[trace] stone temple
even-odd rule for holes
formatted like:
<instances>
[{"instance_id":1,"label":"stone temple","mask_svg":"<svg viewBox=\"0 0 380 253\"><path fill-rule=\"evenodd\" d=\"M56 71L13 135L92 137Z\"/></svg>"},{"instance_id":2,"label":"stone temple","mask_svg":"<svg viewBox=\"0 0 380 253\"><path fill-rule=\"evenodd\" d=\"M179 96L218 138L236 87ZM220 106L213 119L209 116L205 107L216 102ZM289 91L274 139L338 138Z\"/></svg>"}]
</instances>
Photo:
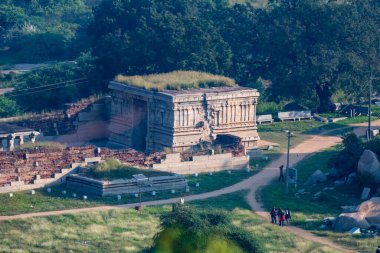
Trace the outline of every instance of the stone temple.
<instances>
[{"instance_id":1,"label":"stone temple","mask_svg":"<svg viewBox=\"0 0 380 253\"><path fill-rule=\"evenodd\" d=\"M154 75L126 77L120 75L108 84L112 92L111 101L111 110L109 130L109 140L111 144L123 147L131 147L148 152L157 151L170 147L175 153L187 150L203 141L212 141L219 135L232 135L240 137L243 145L247 149L255 148L259 139L256 123L256 110L259 94L257 90L236 85L233 80L226 77L212 75L205 73L190 71L178 71L170 73Z\"/></svg>"}]
</instances>

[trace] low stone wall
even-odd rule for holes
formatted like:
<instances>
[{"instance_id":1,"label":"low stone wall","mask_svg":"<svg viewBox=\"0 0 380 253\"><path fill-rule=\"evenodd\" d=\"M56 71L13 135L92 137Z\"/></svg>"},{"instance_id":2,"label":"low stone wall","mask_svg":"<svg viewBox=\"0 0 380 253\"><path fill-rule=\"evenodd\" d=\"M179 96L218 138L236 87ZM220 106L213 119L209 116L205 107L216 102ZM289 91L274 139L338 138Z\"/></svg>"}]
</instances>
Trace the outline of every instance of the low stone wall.
<instances>
[{"instance_id":1,"label":"low stone wall","mask_svg":"<svg viewBox=\"0 0 380 253\"><path fill-rule=\"evenodd\" d=\"M139 187L137 179L128 179L130 180L121 179L109 181L105 181L97 180L90 178L78 175L70 175L66 181L66 186L73 191L101 196L106 196L131 193L146 192L168 190L179 189L183 189L187 187L187 182L185 178L180 175L166 176L150 177L143 185Z\"/></svg>"},{"instance_id":2,"label":"low stone wall","mask_svg":"<svg viewBox=\"0 0 380 253\"><path fill-rule=\"evenodd\" d=\"M179 152L174 154L167 154L166 159L161 161L161 163L157 164L153 164L153 169L159 170L166 171L179 174L189 174L205 172L212 172L230 169L232 170L237 169L241 169L246 168L249 164L249 156L242 156L234 157L231 153L219 154L204 156L193 156L193 161L181 161Z\"/></svg>"}]
</instances>

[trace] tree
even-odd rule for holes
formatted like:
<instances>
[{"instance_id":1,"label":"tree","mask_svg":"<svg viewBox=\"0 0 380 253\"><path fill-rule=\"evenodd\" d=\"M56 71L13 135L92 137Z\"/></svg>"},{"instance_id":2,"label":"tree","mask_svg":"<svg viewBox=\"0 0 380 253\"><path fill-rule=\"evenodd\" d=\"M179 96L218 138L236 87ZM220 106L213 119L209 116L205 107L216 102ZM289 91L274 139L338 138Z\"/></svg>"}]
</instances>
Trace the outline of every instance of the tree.
<instances>
[{"instance_id":1,"label":"tree","mask_svg":"<svg viewBox=\"0 0 380 253\"><path fill-rule=\"evenodd\" d=\"M298 99L309 98L315 94L319 101L318 112L325 112L331 110L332 96L338 89L345 90L348 94L353 93L357 96L363 96L360 91L367 87L370 74L379 71L380 34L378 29L380 8L374 1L367 0L363 1L350 1L344 2L326 1L273 1L269 11L260 13L260 36L262 41L257 59L261 62L260 67L268 78L272 80L271 93L276 96ZM258 74L261 72L253 70Z\"/></svg>"},{"instance_id":2,"label":"tree","mask_svg":"<svg viewBox=\"0 0 380 253\"><path fill-rule=\"evenodd\" d=\"M257 253L262 252L261 245L245 231L233 225L227 213L213 210L201 211L184 206L174 205L173 212L166 214L161 217L161 225L163 230L156 235L154 239L154 247L148 252L163 253L177 252L190 253L212 252L229 253L238 253L246 252Z\"/></svg>"},{"instance_id":3,"label":"tree","mask_svg":"<svg viewBox=\"0 0 380 253\"><path fill-rule=\"evenodd\" d=\"M0 117L9 117L14 116L21 112L20 108L19 107L14 100L11 100L3 96L0 96Z\"/></svg>"},{"instance_id":4,"label":"tree","mask_svg":"<svg viewBox=\"0 0 380 253\"><path fill-rule=\"evenodd\" d=\"M337 167L337 171L340 176L346 176L353 172L357 171L358 162L364 150L364 146L361 140L353 133L349 133L343 137L343 142L344 149L339 152L335 157L334 156L330 162L336 169Z\"/></svg>"},{"instance_id":5,"label":"tree","mask_svg":"<svg viewBox=\"0 0 380 253\"><path fill-rule=\"evenodd\" d=\"M96 58L97 73L102 73L101 80L106 81L121 73L129 75L163 72L180 69L187 70L198 70L222 74L228 70L231 64L231 50L220 34L219 29L212 18L217 8L222 8L226 5L201 0L191 1L179 0L175 1L163 0L115 0L113 1L104 1L95 9L94 20L89 29L92 39L93 53Z\"/></svg>"},{"instance_id":6,"label":"tree","mask_svg":"<svg viewBox=\"0 0 380 253\"><path fill-rule=\"evenodd\" d=\"M20 82L15 88L13 92L7 94L7 97L14 98L18 105L26 111L32 111L49 110L58 108L65 103L73 102L81 98L86 97L93 92L97 91L96 87L89 87L89 82L86 81L86 69L91 69L91 65L88 61L88 55L84 55L75 63L62 63L38 69L25 74L21 79L25 82Z\"/></svg>"}]
</instances>

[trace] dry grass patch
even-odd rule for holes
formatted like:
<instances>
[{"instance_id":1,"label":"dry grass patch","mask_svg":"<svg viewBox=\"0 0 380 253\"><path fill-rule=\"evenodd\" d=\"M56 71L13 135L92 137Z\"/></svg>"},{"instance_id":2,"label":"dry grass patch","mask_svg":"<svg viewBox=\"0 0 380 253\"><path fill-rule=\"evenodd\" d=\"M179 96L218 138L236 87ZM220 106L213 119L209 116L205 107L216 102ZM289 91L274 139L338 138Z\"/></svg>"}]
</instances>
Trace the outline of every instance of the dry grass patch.
<instances>
[{"instance_id":1,"label":"dry grass patch","mask_svg":"<svg viewBox=\"0 0 380 253\"><path fill-rule=\"evenodd\" d=\"M149 90L156 90L160 91L165 90L176 90L198 88L218 87L223 86L235 86L236 84L234 80L225 76L215 75L203 72L191 71L174 71L167 73L159 74L155 74L140 76L139 75L133 76L128 76L118 75L115 77L115 81L138 87L143 88Z\"/></svg>"}]
</instances>

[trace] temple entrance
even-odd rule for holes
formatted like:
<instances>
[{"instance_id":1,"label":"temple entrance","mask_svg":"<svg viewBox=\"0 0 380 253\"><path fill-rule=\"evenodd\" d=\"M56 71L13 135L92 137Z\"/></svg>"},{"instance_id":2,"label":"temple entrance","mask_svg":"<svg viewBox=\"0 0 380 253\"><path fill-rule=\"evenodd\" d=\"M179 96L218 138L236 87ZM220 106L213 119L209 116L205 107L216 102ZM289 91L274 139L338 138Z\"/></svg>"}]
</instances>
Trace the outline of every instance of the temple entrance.
<instances>
[{"instance_id":1,"label":"temple entrance","mask_svg":"<svg viewBox=\"0 0 380 253\"><path fill-rule=\"evenodd\" d=\"M139 99L133 99L133 120L132 141L132 147L136 149L141 151L145 151L146 147L147 125L147 102Z\"/></svg>"}]
</instances>

